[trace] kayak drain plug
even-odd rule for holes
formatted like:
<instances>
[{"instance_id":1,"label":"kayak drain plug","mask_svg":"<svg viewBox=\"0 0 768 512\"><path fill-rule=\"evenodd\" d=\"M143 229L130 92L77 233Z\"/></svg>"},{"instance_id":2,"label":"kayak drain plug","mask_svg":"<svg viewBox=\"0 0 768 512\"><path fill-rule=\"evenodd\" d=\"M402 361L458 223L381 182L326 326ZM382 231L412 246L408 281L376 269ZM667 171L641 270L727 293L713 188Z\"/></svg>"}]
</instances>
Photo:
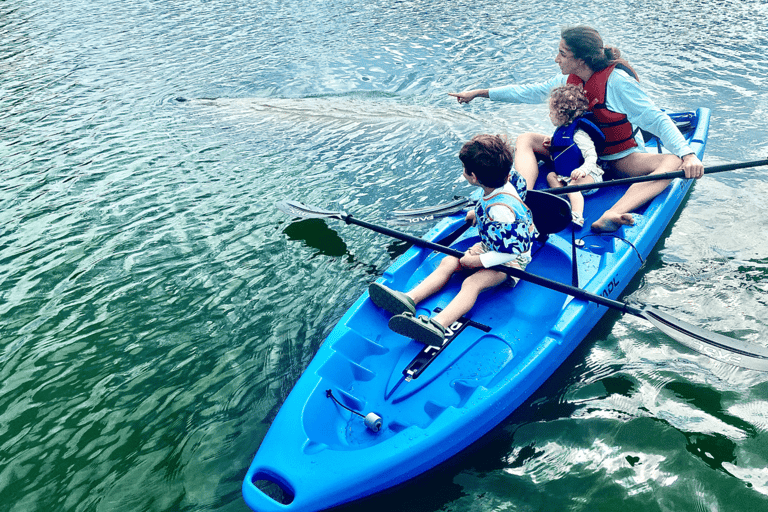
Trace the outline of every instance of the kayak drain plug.
<instances>
[{"instance_id":1,"label":"kayak drain plug","mask_svg":"<svg viewBox=\"0 0 768 512\"><path fill-rule=\"evenodd\" d=\"M382 417L372 412L364 415L342 404L333 394L331 389L326 390L326 391L326 396L332 399L338 405L354 414L363 418L365 424L368 429L377 434L381 429L383 425Z\"/></svg>"}]
</instances>

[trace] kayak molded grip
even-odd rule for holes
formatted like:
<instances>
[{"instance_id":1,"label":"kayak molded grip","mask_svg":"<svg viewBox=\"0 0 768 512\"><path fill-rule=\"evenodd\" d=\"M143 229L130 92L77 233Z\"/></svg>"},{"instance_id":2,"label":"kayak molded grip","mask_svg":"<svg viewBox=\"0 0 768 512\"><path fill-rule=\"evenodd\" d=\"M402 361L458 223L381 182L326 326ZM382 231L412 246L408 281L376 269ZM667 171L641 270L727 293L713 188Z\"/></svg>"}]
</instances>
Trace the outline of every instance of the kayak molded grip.
<instances>
[{"instance_id":1,"label":"kayak molded grip","mask_svg":"<svg viewBox=\"0 0 768 512\"><path fill-rule=\"evenodd\" d=\"M262 512L285 512L294 508L296 495L296 491L294 486L272 469L266 468L251 468L243 482L242 490L245 501L252 509Z\"/></svg>"}]
</instances>

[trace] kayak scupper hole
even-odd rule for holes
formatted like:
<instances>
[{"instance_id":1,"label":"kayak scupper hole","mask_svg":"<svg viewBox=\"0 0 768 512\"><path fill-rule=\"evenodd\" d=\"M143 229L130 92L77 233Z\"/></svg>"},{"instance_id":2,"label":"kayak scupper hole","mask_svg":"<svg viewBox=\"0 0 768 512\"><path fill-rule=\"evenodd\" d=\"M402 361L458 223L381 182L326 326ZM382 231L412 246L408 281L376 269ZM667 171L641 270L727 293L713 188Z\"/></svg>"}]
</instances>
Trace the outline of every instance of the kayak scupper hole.
<instances>
[{"instance_id":1,"label":"kayak scupper hole","mask_svg":"<svg viewBox=\"0 0 768 512\"><path fill-rule=\"evenodd\" d=\"M272 500L283 505L290 505L294 500L295 494L290 487L279 479L263 472L258 472L253 475L252 480L253 485Z\"/></svg>"}]
</instances>

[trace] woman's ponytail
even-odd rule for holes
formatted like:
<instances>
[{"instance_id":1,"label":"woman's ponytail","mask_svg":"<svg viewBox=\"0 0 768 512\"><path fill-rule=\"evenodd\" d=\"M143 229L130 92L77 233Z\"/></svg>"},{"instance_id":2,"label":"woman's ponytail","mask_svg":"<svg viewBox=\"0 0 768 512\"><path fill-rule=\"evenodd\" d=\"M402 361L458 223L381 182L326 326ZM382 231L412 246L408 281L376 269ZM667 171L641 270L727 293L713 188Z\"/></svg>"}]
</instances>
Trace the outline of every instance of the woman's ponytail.
<instances>
[{"instance_id":1,"label":"woman's ponytail","mask_svg":"<svg viewBox=\"0 0 768 512\"><path fill-rule=\"evenodd\" d=\"M583 60L588 67L594 71L600 71L613 64L620 64L633 75L638 81L639 78L637 74L627 61L621 58L621 53L616 47L605 47L599 33L593 28L586 26L576 26L562 29L561 34L562 39L573 54L575 58Z\"/></svg>"}]
</instances>

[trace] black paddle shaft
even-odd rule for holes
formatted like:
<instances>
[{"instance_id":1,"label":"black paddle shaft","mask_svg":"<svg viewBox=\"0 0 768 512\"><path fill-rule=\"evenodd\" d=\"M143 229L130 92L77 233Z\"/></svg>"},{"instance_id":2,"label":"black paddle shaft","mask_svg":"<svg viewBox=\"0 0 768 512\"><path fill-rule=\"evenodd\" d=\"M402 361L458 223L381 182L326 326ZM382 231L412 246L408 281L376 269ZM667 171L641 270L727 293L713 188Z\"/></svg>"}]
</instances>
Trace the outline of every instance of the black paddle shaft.
<instances>
[{"instance_id":1,"label":"black paddle shaft","mask_svg":"<svg viewBox=\"0 0 768 512\"><path fill-rule=\"evenodd\" d=\"M645 182L659 180L679 178L685 178L685 173L681 170L671 172L634 177L615 179L596 183L592 183L581 185L572 185L564 187L544 189L543 191L559 195L578 191ZM705 168L705 174L711 174L748 168L768 165L768 158L762 160L713 166Z\"/></svg>"},{"instance_id":2,"label":"black paddle shaft","mask_svg":"<svg viewBox=\"0 0 768 512\"><path fill-rule=\"evenodd\" d=\"M640 317L645 318L642 311L625 303L594 294L579 288L565 284L515 268L504 266L495 266L494 269L512 276L583 300L588 301ZM409 234L383 226L357 219L346 213L342 218L347 224L355 224L379 233L408 242L421 247L455 257L459 259L465 254L457 250L431 242Z\"/></svg>"},{"instance_id":3,"label":"black paddle shaft","mask_svg":"<svg viewBox=\"0 0 768 512\"><path fill-rule=\"evenodd\" d=\"M684 171L675 171L673 172L618 179L580 185L571 185L563 187L542 189L538 191L558 195L562 195L572 192L616 186L659 180L679 178L684 178ZM464 209L473 203L471 199L464 197L451 202L434 207L428 207L412 210L398 210L391 213L395 219L402 218L408 218L410 223L432 220L436 218L453 214ZM712 166L705 169L705 175L768 165L768 159L761 160Z\"/></svg>"},{"instance_id":4,"label":"black paddle shaft","mask_svg":"<svg viewBox=\"0 0 768 512\"><path fill-rule=\"evenodd\" d=\"M645 319L672 338L693 349L708 356L734 365L761 371L768 371L768 348L749 342L732 338L697 327L680 320L647 305L636 308L625 303L587 292L577 287L564 284L514 268L503 266L493 267L507 274L556 291ZM356 219L344 212L335 212L305 205L295 201L280 201L276 206L283 212L305 218L332 218L360 226L379 233L458 258L464 254L454 249L383 226ZM454 235L450 235L445 239L453 239ZM459 231L468 227L468 222Z\"/></svg>"},{"instance_id":5,"label":"black paddle shaft","mask_svg":"<svg viewBox=\"0 0 768 512\"><path fill-rule=\"evenodd\" d=\"M497 266L494 269L518 278L574 297L636 316L649 322L673 339L698 352L733 365L761 371L768 371L768 348L744 341L735 339L694 326L646 305L640 309L621 302L588 292L582 289L555 281L511 267ZM337 217L349 224L355 224L379 233L412 243L418 246L459 258L463 256L462 252L389 228L356 219L346 213Z\"/></svg>"}]
</instances>

